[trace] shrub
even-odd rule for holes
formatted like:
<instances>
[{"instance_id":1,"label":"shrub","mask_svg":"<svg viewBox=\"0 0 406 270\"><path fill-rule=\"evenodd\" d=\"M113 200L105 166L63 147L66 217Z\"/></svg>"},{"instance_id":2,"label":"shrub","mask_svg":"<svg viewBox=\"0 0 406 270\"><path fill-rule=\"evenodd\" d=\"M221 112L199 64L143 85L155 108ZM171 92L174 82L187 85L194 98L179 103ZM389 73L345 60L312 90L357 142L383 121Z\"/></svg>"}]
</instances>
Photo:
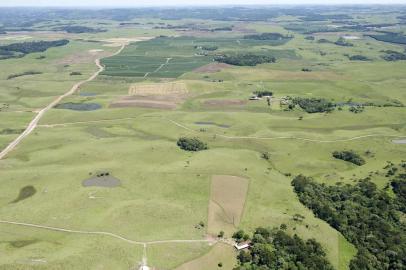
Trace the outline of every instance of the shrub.
<instances>
[{"instance_id":1,"label":"shrub","mask_svg":"<svg viewBox=\"0 0 406 270\"><path fill-rule=\"evenodd\" d=\"M270 96L274 95L273 94L273 92L268 90L257 90L259 91L255 91L252 93L259 97Z\"/></svg>"},{"instance_id":2,"label":"shrub","mask_svg":"<svg viewBox=\"0 0 406 270\"><path fill-rule=\"evenodd\" d=\"M74 76L81 75L83 74L80 72L73 71L75 72L71 72L70 75L70 76Z\"/></svg>"},{"instance_id":3,"label":"shrub","mask_svg":"<svg viewBox=\"0 0 406 270\"><path fill-rule=\"evenodd\" d=\"M197 138L192 138L182 137L178 139L177 144L181 149L188 151L199 151L208 149L207 144L201 141Z\"/></svg>"}]
</instances>

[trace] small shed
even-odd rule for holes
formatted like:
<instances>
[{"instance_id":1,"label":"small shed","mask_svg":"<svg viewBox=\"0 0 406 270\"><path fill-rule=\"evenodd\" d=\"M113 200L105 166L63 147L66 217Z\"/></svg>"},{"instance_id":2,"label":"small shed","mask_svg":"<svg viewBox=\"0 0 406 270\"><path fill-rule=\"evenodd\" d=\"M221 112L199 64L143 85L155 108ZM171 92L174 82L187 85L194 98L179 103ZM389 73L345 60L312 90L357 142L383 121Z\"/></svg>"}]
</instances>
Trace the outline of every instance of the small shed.
<instances>
[{"instance_id":1,"label":"small shed","mask_svg":"<svg viewBox=\"0 0 406 270\"><path fill-rule=\"evenodd\" d=\"M233 246L238 250L241 250L246 249L250 247L250 243L248 242L244 242L242 243L237 243Z\"/></svg>"}]
</instances>

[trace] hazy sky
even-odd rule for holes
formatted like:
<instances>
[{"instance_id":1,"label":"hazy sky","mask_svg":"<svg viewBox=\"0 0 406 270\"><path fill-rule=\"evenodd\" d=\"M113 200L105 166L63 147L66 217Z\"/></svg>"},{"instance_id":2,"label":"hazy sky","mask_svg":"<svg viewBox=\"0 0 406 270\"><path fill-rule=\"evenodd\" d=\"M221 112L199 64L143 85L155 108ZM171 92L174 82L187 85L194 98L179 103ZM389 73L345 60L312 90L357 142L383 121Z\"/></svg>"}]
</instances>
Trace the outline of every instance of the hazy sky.
<instances>
[{"instance_id":1,"label":"hazy sky","mask_svg":"<svg viewBox=\"0 0 406 270\"><path fill-rule=\"evenodd\" d=\"M276 4L348 4L406 4L406 0L0 0L0 6L91 6L95 7L100 6L155 6L194 5L236 5L259 4L265 4L269 5Z\"/></svg>"}]
</instances>

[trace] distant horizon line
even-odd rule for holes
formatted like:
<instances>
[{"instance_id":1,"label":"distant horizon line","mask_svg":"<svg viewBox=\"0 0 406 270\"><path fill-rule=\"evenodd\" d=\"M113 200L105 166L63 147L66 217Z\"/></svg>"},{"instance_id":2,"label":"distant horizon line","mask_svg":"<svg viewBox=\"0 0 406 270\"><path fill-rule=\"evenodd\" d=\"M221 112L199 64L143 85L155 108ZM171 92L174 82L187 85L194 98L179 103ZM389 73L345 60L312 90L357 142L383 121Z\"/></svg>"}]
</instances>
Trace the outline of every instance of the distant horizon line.
<instances>
[{"instance_id":1,"label":"distant horizon line","mask_svg":"<svg viewBox=\"0 0 406 270\"><path fill-rule=\"evenodd\" d=\"M284 7L307 6L315 7L320 6L345 6L349 7L354 6L406 6L406 3L372 3L368 4L364 3L354 3L350 4L348 3L340 4L318 3L299 3L295 4L290 4L224 4L196 5L192 4L188 5L131 5L97 5L99 6L91 5L44 5L0 5L0 8L76 8L80 9L87 8L95 9L100 8L171 8L175 7L180 8L193 8L224 7Z\"/></svg>"}]
</instances>

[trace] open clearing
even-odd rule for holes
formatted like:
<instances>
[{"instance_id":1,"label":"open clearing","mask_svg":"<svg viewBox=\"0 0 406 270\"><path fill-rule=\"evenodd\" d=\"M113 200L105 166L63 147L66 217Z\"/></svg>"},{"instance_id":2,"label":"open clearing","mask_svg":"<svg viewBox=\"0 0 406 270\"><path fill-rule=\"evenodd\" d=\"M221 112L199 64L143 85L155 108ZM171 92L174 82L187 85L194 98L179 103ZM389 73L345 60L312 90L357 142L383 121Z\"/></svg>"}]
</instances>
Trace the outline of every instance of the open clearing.
<instances>
[{"instance_id":1,"label":"open clearing","mask_svg":"<svg viewBox=\"0 0 406 270\"><path fill-rule=\"evenodd\" d=\"M212 177L210 197L208 220L208 232L214 235L218 234L220 231L224 231L229 236L239 225L243 213L249 181L248 179L236 176L222 175L215 175Z\"/></svg>"}]
</instances>

